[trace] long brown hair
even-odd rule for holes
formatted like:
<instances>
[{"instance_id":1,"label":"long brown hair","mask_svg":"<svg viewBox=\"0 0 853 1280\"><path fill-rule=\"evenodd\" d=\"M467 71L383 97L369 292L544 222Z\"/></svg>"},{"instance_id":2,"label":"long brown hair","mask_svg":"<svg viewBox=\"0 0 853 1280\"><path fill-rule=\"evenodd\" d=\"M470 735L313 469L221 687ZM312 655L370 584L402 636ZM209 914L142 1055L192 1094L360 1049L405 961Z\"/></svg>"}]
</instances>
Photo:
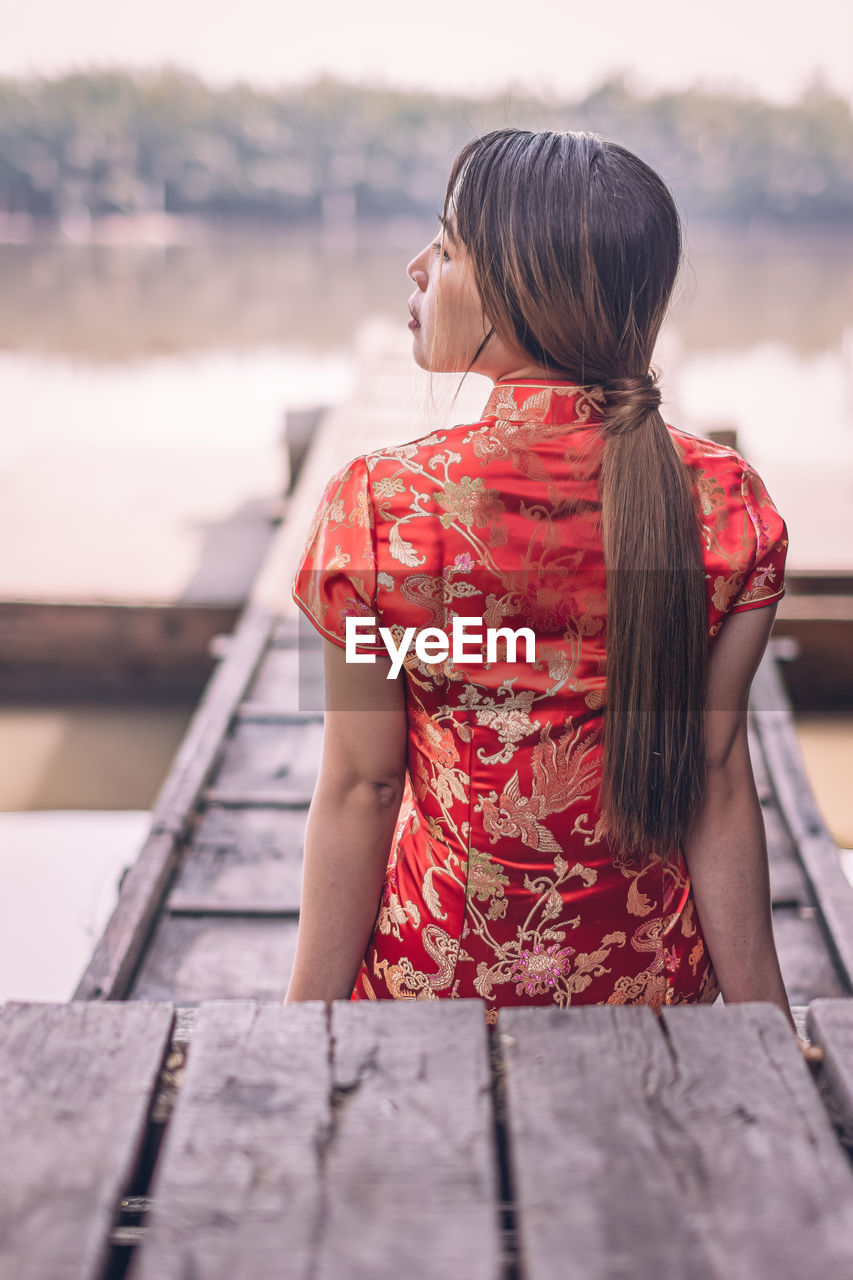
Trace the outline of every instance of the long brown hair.
<instances>
[{"instance_id":1,"label":"long brown hair","mask_svg":"<svg viewBox=\"0 0 853 1280\"><path fill-rule=\"evenodd\" d=\"M659 373L650 371L651 357L681 262L681 228L674 200L660 175L630 151L591 132L531 132L505 128L474 139L455 158L448 182L441 223L464 245L472 264L485 319L505 342L513 343L553 376L602 388L604 395L600 489L602 532L607 582L605 735L601 799L602 830L617 853L647 862L653 854L666 858L682 841L701 800L705 773L704 710L708 650L706 594L698 523L687 471L660 413Z\"/></svg>"}]
</instances>

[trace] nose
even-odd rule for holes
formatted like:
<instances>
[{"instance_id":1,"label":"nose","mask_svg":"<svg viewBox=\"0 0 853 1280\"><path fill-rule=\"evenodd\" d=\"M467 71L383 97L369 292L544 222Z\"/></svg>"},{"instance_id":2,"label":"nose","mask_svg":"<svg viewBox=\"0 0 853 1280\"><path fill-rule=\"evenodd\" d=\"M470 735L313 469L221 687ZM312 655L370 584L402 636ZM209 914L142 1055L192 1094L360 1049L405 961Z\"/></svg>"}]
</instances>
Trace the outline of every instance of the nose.
<instances>
[{"instance_id":1,"label":"nose","mask_svg":"<svg viewBox=\"0 0 853 1280\"><path fill-rule=\"evenodd\" d=\"M417 286L421 291L425 291L428 284L428 274L424 267L423 263L425 255L423 251L411 260L406 269L407 275Z\"/></svg>"}]
</instances>

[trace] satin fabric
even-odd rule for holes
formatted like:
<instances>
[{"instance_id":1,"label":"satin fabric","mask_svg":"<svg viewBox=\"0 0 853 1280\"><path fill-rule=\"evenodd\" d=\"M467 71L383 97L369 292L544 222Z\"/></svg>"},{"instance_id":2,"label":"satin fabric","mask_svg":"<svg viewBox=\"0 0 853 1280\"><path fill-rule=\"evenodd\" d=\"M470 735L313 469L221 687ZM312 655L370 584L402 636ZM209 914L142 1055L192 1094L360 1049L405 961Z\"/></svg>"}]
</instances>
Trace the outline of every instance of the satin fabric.
<instances>
[{"instance_id":1,"label":"satin fabric","mask_svg":"<svg viewBox=\"0 0 853 1280\"><path fill-rule=\"evenodd\" d=\"M603 443L601 390L561 380L496 383L479 422L441 430L419 440L358 457L331 477L316 513L293 587L294 599L324 637L344 645L347 616L372 619L399 639L405 627L451 629L454 616L480 618L493 627L530 627L536 638L535 661L501 647L488 663L485 643L466 646L485 660L424 662L411 650L404 664L409 729L407 782L375 922L351 999L427 999L481 996L493 1027L501 1005L670 1004L713 1001L720 990L704 941L682 849L645 867L615 856L599 829L599 790L605 703L605 581L598 488ZM729 613L768 605L783 595L787 530L759 475L737 452L666 425L690 475L703 550L711 646ZM378 636L361 653L386 651Z\"/></svg>"}]
</instances>

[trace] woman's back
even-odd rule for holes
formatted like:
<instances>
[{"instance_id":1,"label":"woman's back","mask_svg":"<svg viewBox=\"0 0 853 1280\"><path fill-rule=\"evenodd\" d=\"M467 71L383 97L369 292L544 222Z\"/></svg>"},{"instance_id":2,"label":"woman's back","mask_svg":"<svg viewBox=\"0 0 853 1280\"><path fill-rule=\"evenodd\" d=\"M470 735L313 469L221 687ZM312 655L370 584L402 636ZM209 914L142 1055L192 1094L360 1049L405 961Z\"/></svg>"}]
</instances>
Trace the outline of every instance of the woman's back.
<instances>
[{"instance_id":1,"label":"woman's back","mask_svg":"<svg viewBox=\"0 0 853 1280\"><path fill-rule=\"evenodd\" d=\"M698 921L682 850L644 860L615 852L602 831L600 802L606 694L606 590L600 496L603 397L600 388L557 379L497 382L480 421L356 460L332 479L317 515L296 584L295 597L325 636L344 646L349 616L387 628L396 647L410 639L405 665L409 779L373 932L352 998L485 997L489 1022L508 1003L672 1003L713 1000L719 991ZM690 476L701 534L711 643L727 612L763 605L781 595L787 532L759 479L736 452L667 427ZM432 627L451 637L454 618L470 618L463 659L426 661L417 656L411 636ZM486 630L534 633L535 658L519 634L517 651L487 650Z\"/></svg>"},{"instance_id":2,"label":"woman's back","mask_svg":"<svg viewBox=\"0 0 853 1280\"><path fill-rule=\"evenodd\" d=\"M492 1026L502 1003L644 1003L769 999L792 1020L773 938L766 842L748 749L747 698L782 588L786 530L757 477L738 455L666 425L652 357L682 262L679 210L663 178L636 154L594 133L504 129L471 139L452 161L437 236L408 263L413 358L425 371L483 373L495 385L482 421L357 460L333 479L311 531L296 594L323 634L327 709L323 759L307 827L299 937L287 999L482 997ZM447 654L447 626L464 616L535 642L533 653ZM375 657L345 647L348 631L372 635ZM385 649L401 652L420 633L400 681ZM722 624L726 613L764 609Z\"/></svg>"}]
</instances>

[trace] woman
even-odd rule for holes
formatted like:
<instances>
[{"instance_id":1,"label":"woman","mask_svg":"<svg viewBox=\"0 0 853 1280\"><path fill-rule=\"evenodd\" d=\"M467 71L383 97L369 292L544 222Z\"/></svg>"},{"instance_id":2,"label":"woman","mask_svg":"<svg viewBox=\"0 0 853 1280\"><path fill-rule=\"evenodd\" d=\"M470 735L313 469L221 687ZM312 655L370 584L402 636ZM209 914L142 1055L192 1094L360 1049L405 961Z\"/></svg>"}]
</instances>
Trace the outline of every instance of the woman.
<instances>
[{"instance_id":1,"label":"woman","mask_svg":"<svg viewBox=\"0 0 853 1280\"><path fill-rule=\"evenodd\" d=\"M783 589L787 530L757 474L736 452L664 424L650 360L681 261L680 225L671 195L657 174L629 151L592 133L533 133L504 128L467 143L453 164L436 239L409 264L414 360L427 371L478 371L495 383L481 420L354 460L332 477L314 521L293 596L325 639L326 729L322 765L307 824L300 929L287 1000L483 997L490 1027L503 1004L643 1004L759 1000L776 1003L794 1029L773 940L765 836L747 745L746 701ZM454 617L535 634L535 656L500 639L490 652L469 625L467 649L444 656ZM419 652L410 644L399 676L392 654L427 628L434 628ZM347 618L359 620L363 643L346 658Z\"/></svg>"}]
</instances>

